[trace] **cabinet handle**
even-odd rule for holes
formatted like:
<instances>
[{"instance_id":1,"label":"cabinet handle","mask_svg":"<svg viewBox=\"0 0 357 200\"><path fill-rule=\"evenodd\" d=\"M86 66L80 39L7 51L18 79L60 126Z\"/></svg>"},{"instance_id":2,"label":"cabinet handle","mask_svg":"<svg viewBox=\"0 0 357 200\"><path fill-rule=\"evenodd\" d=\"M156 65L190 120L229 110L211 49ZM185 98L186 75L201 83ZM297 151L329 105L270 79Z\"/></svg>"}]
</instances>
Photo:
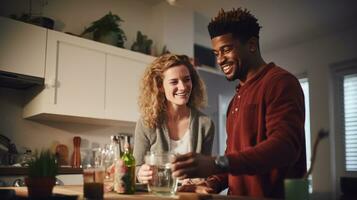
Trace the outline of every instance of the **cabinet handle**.
<instances>
[{"instance_id":1,"label":"cabinet handle","mask_svg":"<svg viewBox=\"0 0 357 200\"><path fill-rule=\"evenodd\" d=\"M48 89L51 88L55 88L59 86L58 80L57 82L55 79L50 79L45 83L45 87Z\"/></svg>"}]
</instances>

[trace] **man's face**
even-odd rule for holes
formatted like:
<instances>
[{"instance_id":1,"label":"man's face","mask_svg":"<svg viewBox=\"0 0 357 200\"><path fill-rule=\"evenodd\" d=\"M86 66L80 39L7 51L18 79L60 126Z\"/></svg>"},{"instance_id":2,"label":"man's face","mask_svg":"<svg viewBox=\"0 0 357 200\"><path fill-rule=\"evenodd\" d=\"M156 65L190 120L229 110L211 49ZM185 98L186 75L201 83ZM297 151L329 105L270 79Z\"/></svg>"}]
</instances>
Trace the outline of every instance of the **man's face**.
<instances>
[{"instance_id":1,"label":"man's face","mask_svg":"<svg viewBox=\"0 0 357 200\"><path fill-rule=\"evenodd\" d=\"M233 81L237 79L241 80L245 78L247 69L243 68L246 63L243 61L246 59L245 48L238 40L233 38L232 34L227 34L215 37L211 40L213 51L217 59L217 62L221 69L224 73L226 77L229 81Z\"/></svg>"}]
</instances>

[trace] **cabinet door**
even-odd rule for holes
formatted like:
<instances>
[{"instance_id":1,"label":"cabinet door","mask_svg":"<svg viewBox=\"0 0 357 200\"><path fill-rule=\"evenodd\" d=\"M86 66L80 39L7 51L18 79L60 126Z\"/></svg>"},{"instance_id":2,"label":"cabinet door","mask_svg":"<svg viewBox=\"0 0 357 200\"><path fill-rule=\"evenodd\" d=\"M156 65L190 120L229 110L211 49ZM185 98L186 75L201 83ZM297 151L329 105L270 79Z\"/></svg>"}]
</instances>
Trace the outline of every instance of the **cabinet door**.
<instances>
[{"instance_id":1,"label":"cabinet door","mask_svg":"<svg viewBox=\"0 0 357 200\"><path fill-rule=\"evenodd\" d=\"M40 77L44 77L45 64L45 60L46 40L47 29L17 21L1 17L0 18L0 70L10 72L33 76Z\"/></svg>"},{"instance_id":2,"label":"cabinet door","mask_svg":"<svg viewBox=\"0 0 357 200\"><path fill-rule=\"evenodd\" d=\"M46 82L53 82L53 96L54 94L53 102L55 106L55 113L59 114L86 117L102 118L104 114L105 71L105 53L95 49L83 42L83 39L52 31L50 31L49 35L48 56L47 66L50 70L46 70Z\"/></svg>"},{"instance_id":3,"label":"cabinet door","mask_svg":"<svg viewBox=\"0 0 357 200\"><path fill-rule=\"evenodd\" d=\"M110 119L125 121L136 122L139 116L138 104L137 103L139 92L139 83L145 69L148 63L141 61L127 58L119 56L109 55L107 57L106 96L106 100L105 107L106 117Z\"/></svg>"}]
</instances>

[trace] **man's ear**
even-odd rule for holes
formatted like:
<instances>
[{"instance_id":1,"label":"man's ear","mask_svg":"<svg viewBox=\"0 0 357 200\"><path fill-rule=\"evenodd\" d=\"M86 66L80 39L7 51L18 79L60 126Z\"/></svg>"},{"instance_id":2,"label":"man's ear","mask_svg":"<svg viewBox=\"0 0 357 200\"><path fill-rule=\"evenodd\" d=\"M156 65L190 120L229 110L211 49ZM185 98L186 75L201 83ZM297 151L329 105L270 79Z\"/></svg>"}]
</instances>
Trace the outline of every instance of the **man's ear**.
<instances>
[{"instance_id":1,"label":"man's ear","mask_svg":"<svg viewBox=\"0 0 357 200\"><path fill-rule=\"evenodd\" d=\"M258 39L256 37L252 37L247 41L249 52L251 53L255 53L258 49Z\"/></svg>"}]
</instances>

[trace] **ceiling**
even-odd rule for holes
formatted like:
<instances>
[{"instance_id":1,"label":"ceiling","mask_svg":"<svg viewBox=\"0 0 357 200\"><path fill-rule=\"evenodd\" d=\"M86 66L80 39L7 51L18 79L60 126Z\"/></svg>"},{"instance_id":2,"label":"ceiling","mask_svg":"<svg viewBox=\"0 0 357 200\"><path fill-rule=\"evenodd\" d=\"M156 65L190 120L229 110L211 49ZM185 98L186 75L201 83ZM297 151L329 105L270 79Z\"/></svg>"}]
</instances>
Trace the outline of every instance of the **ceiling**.
<instances>
[{"instance_id":1,"label":"ceiling","mask_svg":"<svg viewBox=\"0 0 357 200\"><path fill-rule=\"evenodd\" d=\"M342 31L349 29L353 27L357 27L357 1L349 0L322 0L306 1L266 0L179 0L175 0L175 6L194 10L196 14L202 23L195 23L195 28L196 34L208 34L206 28L207 24L212 17L216 15L217 11L221 8L229 10L240 6L249 10L258 18L258 21L262 27L260 37L261 46L264 51L271 51L284 48L321 37L325 35ZM143 0L152 5L154 5L168 0Z\"/></svg>"}]
</instances>

